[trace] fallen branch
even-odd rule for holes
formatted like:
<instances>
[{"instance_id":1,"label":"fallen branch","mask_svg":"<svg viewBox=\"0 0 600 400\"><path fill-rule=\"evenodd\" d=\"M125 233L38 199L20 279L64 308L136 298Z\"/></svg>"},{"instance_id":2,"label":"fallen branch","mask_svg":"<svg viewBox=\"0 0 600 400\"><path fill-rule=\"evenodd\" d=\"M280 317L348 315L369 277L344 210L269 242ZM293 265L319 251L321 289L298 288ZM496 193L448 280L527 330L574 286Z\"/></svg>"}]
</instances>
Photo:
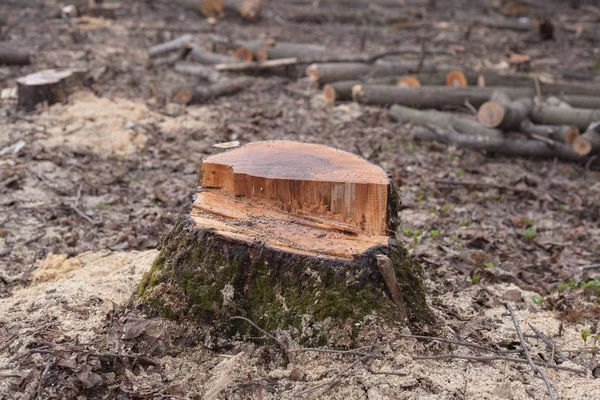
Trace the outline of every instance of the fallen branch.
<instances>
[{"instance_id":1,"label":"fallen branch","mask_svg":"<svg viewBox=\"0 0 600 400\"><path fill-rule=\"evenodd\" d=\"M577 126L580 130L585 131L592 122L600 120L600 109L569 108L557 106L551 106L543 104L533 109L530 117L533 122L537 124L556 125L570 125Z\"/></svg>"},{"instance_id":2,"label":"fallen branch","mask_svg":"<svg viewBox=\"0 0 600 400\"><path fill-rule=\"evenodd\" d=\"M259 17L261 12L261 0L225 0L224 5L225 9L234 11L238 13L243 18L248 21L252 21Z\"/></svg>"},{"instance_id":3,"label":"fallen branch","mask_svg":"<svg viewBox=\"0 0 600 400\"><path fill-rule=\"evenodd\" d=\"M321 9L307 10L299 12L289 17L288 21L299 23L330 24L335 23L361 25L367 24L388 25L413 19L409 14L402 11L386 10L386 12L380 12L374 7L368 7L367 10L353 11L336 11Z\"/></svg>"},{"instance_id":4,"label":"fallen branch","mask_svg":"<svg viewBox=\"0 0 600 400\"><path fill-rule=\"evenodd\" d=\"M0 46L0 65L30 65L31 61L29 52L18 49L12 48L5 46Z\"/></svg>"},{"instance_id":5,"label":"fallen branch","mask_svg":"<svg viewBox=\"0 0 600 400\"><path fill-rule=\"evenodd\" d=\"M509 303L505 305L508 310L512 320L524 353L530 366L535 374L539 374L543 380L546 385L547 389L549 395L551 400L553 400L557 397L560 398L560 395L558 391L554 386L548 379L544 371L541 370L534 362L529 351L528 345L524 337L519 324L512 307Z\"/></svg>"},{"instance_id":6,"label":"fallen branch","mask_svg":"<svg viewBox=\"0 0 600 400\"><path fill-rule=\"evenodd\" d=\"M173 101L180 104L186 104L186 105L203 103L218 97L234 94L249 87L253 84L254 79L249 77L241 77L234 79L215 83L209 86L200 86L192 90L184 88L177 91L173 97Z\"/></svg>"},{"instance_id":7,"label":"fallen branch","mask_svg":"<svg viewBox=\"0 0 600 400\"><path fill-rule=\"evenodd\" d=\"M559 350L556 347L555 343L551 340L543 333L530 323L528 323L529 327L534 331L536 337L543 341L551 351L555 360L560 363L568 361L567 357Z\"/></svg>"},{"instance_id":8,"label":"fallen branch","mask_svg":"<svg viewBox=\"0 0 600 400\"><path fill-rule=\"evenodd\" d=\"M219 19L223 17L224 10L225 4L224 0L173 0L172 2L177 4L183 7L193 10L197 12L201 12L206 17Z\"/></svg>"},{"instance_id":9,"label":"fallen branch","mask_svg":"<svg viewBox=\"0 0 600 400\"><path fill-rule=\"evenodd\" d=\"M196 62L207 65L214 65L226 63L234 63L237 61L234 57L227 55L220 54L207 51L197 46L193 46L188 56L189 59Z\"/></svg>"},{"instance_id":10,"label":"fallen branch","mask_svg":"<svg viewBox=\"0 0 600 400\"><path fill-rule=\"evenodd\" d=\"M377 84L392 85L399 81L397 77L390 76L371 80L365 82L358 80L342 81L334 82L324 85L323 90L323 95L327 103L332 103L336 101L352 101L352 88L357 85L362 84Z\"/></svg>"},{"instance_id":11,"label":"fallen branch","mask_svg":"<svg viewBox=\"0 0 600 400\"><path fill-rule=\"evenodd\" d=\"M182 49L189 45L193 41L193 36L189 34L178 37L176 39L148 48L148 54L149 58L153 58L172 52Z\"/></svg>"},{"instance_id":12,"label":"fallen branch","mask_svg":"<svg viewBox=\"0 0 600 400\"><path fill-rule=\"evenodd\" d=\"M218 64L213 67L217 71L223 71L254 72L279 67L292 65L296 65L298 62L296 58L289 58L285 59L281 59L271 60L263 62L245 62Z\"/></svg>"},{"instance_id":13,"label":"fallen branch","mask_svg":"<svg viewBox=\"0 0 600 400\"><path fill-rule=\"evenodd\" d=\"M517 88L489 88L467 87L431 86L413 87L407 87L376 85L358 85L353 88L353 98L357 103L372 105L385 105L396 104L418 108L435 108L437 109L450 106L461 107L467 101L475 107L479 107L490 98L494 90L501 90L513 98L532 97L534 94L533 90Z\"/></svg>"},{"instance_id":14,"label":"fallen branch","mask_svg":"<svg viewBox=\"0 0 600 400\"><path fill-rule=\"evenodd\" d=\"M521 124L519 130L529 136L538 135L549 139L556 142L560 142L568 144L572 144L580 134L579 130L576 126L560 125L555 126L551 125L525 125Z\"/></svg>"},{"instance_id":15,"label":"fallen branch","mask_svg":"<svg viewBox=\"0 0 600 400\"><path fill-rule=\"evenodd\" d=\"M325 57L331 53L331 51L320 45L301 43L285 43L277 43L272 46L266 46L260 47L255 50L255 54L257 61L262 62L269 60L289 58L296 58L301 61L304 60L311 60Z\"/></svg>"},{"instance_id":16,"label":"fallen branch","mask_svg":"<svg viewBox=\"0 0 600 400\"><path fill-rule=\"evenodd\" d=\"M489 139L503 139L504 135L500 130L483 127L480 123L463 117L457 114L447 113L432 110L428 111L424 111L416 110L412 108L398 105L393 105L389 111L389 115L394 119L402 122L428 126L433 125L446 128L460 132L464 134L473 136L472 140L476 142L488 143Z\"/></svg>"},{"instance_id":17,"label":"fallen branch","mask_svg":"<svg viewBox=\"0 0 600 400\"><path fill-rule=\"evenodd\" d=\"M175 71L184 74L196 76L206 80L212 83L218 82L223 79L222 75L212 67L200 64L192 63L177 63L175 66Z\"/></svg>"}]
</instances>

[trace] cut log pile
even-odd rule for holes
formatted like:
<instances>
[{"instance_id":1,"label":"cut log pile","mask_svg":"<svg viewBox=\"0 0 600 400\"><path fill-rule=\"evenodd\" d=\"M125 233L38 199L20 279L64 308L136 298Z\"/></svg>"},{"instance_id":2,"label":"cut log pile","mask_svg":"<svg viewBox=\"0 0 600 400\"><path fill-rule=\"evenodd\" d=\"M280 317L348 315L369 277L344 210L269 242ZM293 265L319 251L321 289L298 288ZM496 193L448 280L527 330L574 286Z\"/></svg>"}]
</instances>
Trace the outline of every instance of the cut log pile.
<instances>
[{"instance_id":1,"label":"cut log pile","mask_svg":"<svg viewBox=\"0 0 600 400\"><path fill-rule=\"evenodd\" d=\"M269 38L246 40L219 39L212 43L199 45L190 34L150 48L147 55L159 65L161 59L175 60L175 71L201 78L200 84L177 89L171 99L182 104L196 104L251 88L256 74L274 74L297 78L304 74L313 87L322 89L325 102L351 101L372 106L392 107L390 115L397 120L429 127L415 136L420 140L433 140L510 155L557 158L573 161L583 161L600 152L599 128L594 123L600 121L600 84L562 81L545 82L525 74L503 74L488 70L478 71L464 69L450 63L425 60L425 55L431 52L446 55L453 54L443 49L416 48L418 59L398 56L416 51L403 46L380 54L357 54L331 50L319 44L282 42ZM236 72L248 75L242 78L228 76ZM471 115L446 112L471 110Z\"/></svg>"}]
</instances>

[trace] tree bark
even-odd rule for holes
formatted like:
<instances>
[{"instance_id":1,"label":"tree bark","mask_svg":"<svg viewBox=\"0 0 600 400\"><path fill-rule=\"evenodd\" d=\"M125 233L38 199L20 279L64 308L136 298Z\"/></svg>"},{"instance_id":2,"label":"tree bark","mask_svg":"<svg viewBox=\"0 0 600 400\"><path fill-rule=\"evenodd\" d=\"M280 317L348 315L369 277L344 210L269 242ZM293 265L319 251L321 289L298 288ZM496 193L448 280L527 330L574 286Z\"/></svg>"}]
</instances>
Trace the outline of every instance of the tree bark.
<instances>
[{"instance_id":1,"label":"tree bark","mask_svg":"<svg viewBox=\"0 0 600 400\"><path fill-rule=\"evenodd\" d=\"M327 24L334 23L364 25L365 24L376 24L387 25L412 19L411 15L402 11L386 10L386 12L381 12L369 6L367 10L355 11L324 10L318 9L301 11L289 17L288 21L299 23L304 23Z\"/></svg>"},{"instance_id":2,"label":"tree bark","mask_svg":"<svg viewBox=\"0 0 600 400\"><path fill-rule=\"evenodd\" d=\"M569 146L561 143L557 143L553 145L540 141L534 140L522 140L500 139L483 140L474 136L468 135L463 135L443 128L436 130L423 127L416 132L414 139L422 141L438 141L444 143L452 143L462 147L484 151L491 153L515 157L555 159L574 162L584 162L589 159L578 154Z\"/></svg>"},{"instance_id":3,"label":"tree bark","mask_svg":"<svg viewBox=\"0 0 600 400\"><path fill-rule=\"evenodd\" d=\"M75 85L80 82L85 71L79 70L44 70L33 74L17 79L17 91L18 97L17 108L28 112L34 110L38 104L43 103L50 105L61 102L66 102L69 95Z\"/></svg>"},{"instance_id":4,"label":"tree bark","mask_svg":"<svg viewBox=\"0 0 600 400\"><path fill-rule=\"evenodd\" d=\"M365 82L358 80L342 81L334 82L324 85L323 90L323 95L327 103L333 103L337 101L352 101L352 88L357 85L362 84L374 84L393 85L398 81L398 77L384 77L370 80Z\"/></svg>"},{"instance_id":5,"label":"tree bark","mask_svg":"<svg viewBox=\"0 0 600 400\"><path fill-rule=\"evenodd\" d=\"M384 105L397 104L417 108L432 108L437 109L449 106L464 106L466 100L475 107L478 107L488 100L495 89L499 89L515 98L525 97L534 95L533 91L528 89L514 88L485 88L463 87L434 86L406 87L362 84L364 85L358 85L353 88L353 97L355 101L362 104L375 105Z\"/></svg>"},{"instance_id":6,"label":"tree bark","mask_svg":"<svg viewBox=\"0 0 600 400\"><path fill-rule=\"evenodd\" d=\"M287 43L277 43L273 46L269 47L260 47L255 52L257 61L262 62L267 60L296 57L301 62L304 60L312 60L316 58L327 56L331 51L327 50L324 46L305 43Z\"/></svg>"},{"instance_id":7,"label":"tree bark","mask_svg":"<svg viewBox=\"0 0 600 400\"><path fill-rule=\"evenodd\" d=\"M513 101L503 92L498 90L493 92L489 101L481 105L478 112L478 119L483 125L489 128L498 128L504 130L518 129L521 124L529 115L533 109L534 105L533 99L527 97L518 99Z\"/></svg>"},{"instance_id":8,"label":"tree bark","mask_svg":"<svg viewBox=\"0 0 600 400\"><path fill-rule=\"evenodd\" d=\"M550 125L524 125L522 124L519 130L529 136L534 135L545 137L553 141L564 143L571 145L580 134L580 130L576 126L560 125L556 126Z\"/></svg>"},{"instance_id":9,"label":"tree bark","mask_svg":"<svg viewBox=\"0 0 600 400\"><path fill-rule=\"evenodd\" d=\"M383 170L352 154L318 145L283 141L253 143L205 158L202 162L199 187L190 213L181 219L163 241L161 251L153 267L140 284L137 301L147 306L153 314L200 323L211 337L226 340L237 334L250 334L254 328L236 317L250 320L264 331L288 330L296 341L305 344L323 343L335 347L356 345L374 329L384 328L392 331L406 327L418 329L418 324L435 322L426 303L422 280L423 270L390 235L396 229L399 198L388 176Z\"/></svg>"},{"instance_id":10,"label":"tree bark","mask_svg":"<svg viewBox=\"0 0 600 400\"><path fill-rule=\"evenodd\" d=\"M320 86L327 83L351 80L364 80L381 77L392 76L399 76L410 73L431 72L444 70L448 66L442 66L438 63L426 62L421 65L418 61L390 62L382 60L374 63L317 63L309 65L306 70L306 74L313 83L314 86Z\"/></svg>"},{"instance_id":11,"label":"tree bark","mask_svg":"<svg viewBox=\"0 0 600 400\"><path fill-rule=\"evenodd\" d=\"M225 63L234 63L238 61L232 56L214 53L207 51L197 46L193 46L188 56L189 59L196 62L207 65L213 65Z\"/></svg>"},{"instance_id":12,"label":"tree bark","mask_svg":"<svg viewBox=\"0 0 600 400\"><path fill-rule=\"evenodd\" d=\"M568 108L544 105L540 105L533 110L531 114L531 119L535 124L558 125L573 125L578 127L581 131L585 131L591 123L600 120L600 109Z\"/></svg>"},{"instance_id":13,"label":"tree bark","mask_svg":"<svg viewBox=\"0 0 600 400\"><path fill-rule=\"evenodd\" d=\"M249 77L242 77L234 79L218 82L208 86L199 86L192 90L184 88L177 91L173 97L173 101L180 104L184 104L188 105L193 104L199 104L204 103L218 97L230 95L234 94L249 87L254 83L254 79Z\"/></svg>"},{"instance_id":14,"label":"tree bark","mask_svg":"<svg viewBox=\"0 0 600 400\"><path fill-rule=\"evenodd\" d=\"M261 0L225 0L224 4L226 9L234 11L238 13L243 18L248 21L252 21L256 19L260 16L261 10Z\"/></svg>"},{"instance_id":15,"label":"tree bark","mask_svg":"<svg viewBox=\"0 0 600 400\"><path fill-rule=\"evenodd\" d=\"M495 129L486 128L476 121L471 120L459 115L450 113L446 113L432 110L428 111L421 111L411 108L397 105L393 105L390 110L389 113L392 118L398 121L422 125L434 125L452 129L464 134L480 138L476 140L503 139L504 136L502 131Z\"/></svg>"},{"instance_id":16,"label":"tree bark","mask_svg":"<svg viewBox=\"0 0 600 400\"><path fill-rule=\"evenodd\" d=\"M183 7L193 10L197 12L201 12L206 17L219 19L223 17L224 12L225 4L224 0L173 0L173 2Z\"/></svg>"},{"instance_id":17,"label":"tree bark","mask_svg":"<svg viewBox=\"0 0 600 400\"><path fill-rule=\"evenodd\" d=\"M29 52L23 50L12 48L5 46L0 46L0 65L30 65L31 61Z\"/></svg>"},{"instance_id":18,"label":"tree bark","mask_svg":"<svg viewBox=\"0 0 600 400\"><path fill-rule=\"evenodd\" d=\"M220 81L224 79L222 75L212 67L193 63L184 62L175 64L175 71L184 74L190 75L197 76L210 82L213 83Z\"/></svg>"},{"instance_id":19,"label":"tree bark","mask_svg":"<svg viewBox=\"0 0 600 400\"><path fill-rule=\"evenodd\" d=\"M162 55L179 50L186 47L190 45L193 39L193 36L189 34L186 34L168 42L153 46L148 49L148 54L149 58L155 58Z\"/></svg>"}]
</instances>

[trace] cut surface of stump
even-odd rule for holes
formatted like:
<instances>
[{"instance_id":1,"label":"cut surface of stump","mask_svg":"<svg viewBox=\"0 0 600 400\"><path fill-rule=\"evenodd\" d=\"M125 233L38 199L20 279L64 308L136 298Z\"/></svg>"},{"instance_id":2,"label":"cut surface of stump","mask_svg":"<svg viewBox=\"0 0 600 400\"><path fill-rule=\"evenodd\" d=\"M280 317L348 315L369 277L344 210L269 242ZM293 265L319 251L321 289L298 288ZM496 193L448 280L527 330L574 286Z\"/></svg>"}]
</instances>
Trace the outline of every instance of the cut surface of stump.
<instances>
[{"instance_id":1,"label":"cut surface of stump","mask_svg":"<svg viewBox=\"0 0 600 400\"><path fill-rule=\"evenodd\" d=\"M81 78L84 71L76 70L43 70L17 79L18 108L27 111L33 111L39 103L44 103L51 105L60 102L65 102L72 89L75 78Z\"/></svg>"},{"instance_id":2,"label":"cut surface of stump","mask_svg":"<svg viewBox=\"0 0 600 400\"><path fill-rule=\"evenodd\" d=\"M432 322L422 284L422 269L392 237L397 226L398 196L386 173L380 168L353 154L320 145L283 141L267 141L249 144L205 158L201 165L199 188L190 211L164 240L161 252L155 264L140 286L139 299L157 313L169 317L192 320L206 325L214 337L256 333L250 325L232 317L241 316L251 320L266 331L289 330L298 341L343 346L351 345L376 326L387 325L398 328Z\"/></svg>"}]
</instances>

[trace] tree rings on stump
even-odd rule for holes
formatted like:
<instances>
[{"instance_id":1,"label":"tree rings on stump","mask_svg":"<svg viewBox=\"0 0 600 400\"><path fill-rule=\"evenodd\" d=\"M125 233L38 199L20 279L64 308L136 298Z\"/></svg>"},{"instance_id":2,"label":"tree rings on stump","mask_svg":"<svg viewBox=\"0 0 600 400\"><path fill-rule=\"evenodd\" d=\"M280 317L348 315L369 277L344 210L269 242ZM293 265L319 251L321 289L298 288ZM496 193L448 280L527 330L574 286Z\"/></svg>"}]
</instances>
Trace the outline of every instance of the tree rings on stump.
<instances>
[{"instance_id":1,"label":"tree rings on stump","mask_svg":"<svg viewBox=\"0 0 600 400\"><path fill-rule=\"evenodd\" d=\"M449 72L446 77L446 84L447 86L456 87L464 87L468 86L468 83L466 77L462 71L455 70Z\"/></svg>"},{"instance_id":2,"label":"tree rings on stump","mask_svg":"<svg viewBox=\"0 0 600 400\"><path fill-rule=\"evenodd\" d=\"M247 322L231 318L237 316L248 318L265 331L289 330L298 342L339 346L353 346L375 329L414 327L433 321L425 300L421 268L392 237L397 226L398 196L387 174L380 168L352 154L324 146L286 141L267 141L249 144L205 158L201 165L199 188L189 214L182 218L163 241L161 252L150 272L146 275L139 288L139 300L159 315L197 322L205 326L212 338L230 338L238 334L258 334Z\"/></svg>"},{"instance_id":3,"label":"tree rings on stump","mask_svg":"<svg viewBox=\"0 0 600 400\"><path fill-rule=\"evenodd\" d=\"M17 79L17 89L18 99L17 108L26 111L31 111L35 110L37 104L44 103L51 105L60 102L65 102L69 95L73 85L73 78L82 76L82 71L76 70L56 70L50 69L31 74Z\"/></svg>"}]
</instances>

